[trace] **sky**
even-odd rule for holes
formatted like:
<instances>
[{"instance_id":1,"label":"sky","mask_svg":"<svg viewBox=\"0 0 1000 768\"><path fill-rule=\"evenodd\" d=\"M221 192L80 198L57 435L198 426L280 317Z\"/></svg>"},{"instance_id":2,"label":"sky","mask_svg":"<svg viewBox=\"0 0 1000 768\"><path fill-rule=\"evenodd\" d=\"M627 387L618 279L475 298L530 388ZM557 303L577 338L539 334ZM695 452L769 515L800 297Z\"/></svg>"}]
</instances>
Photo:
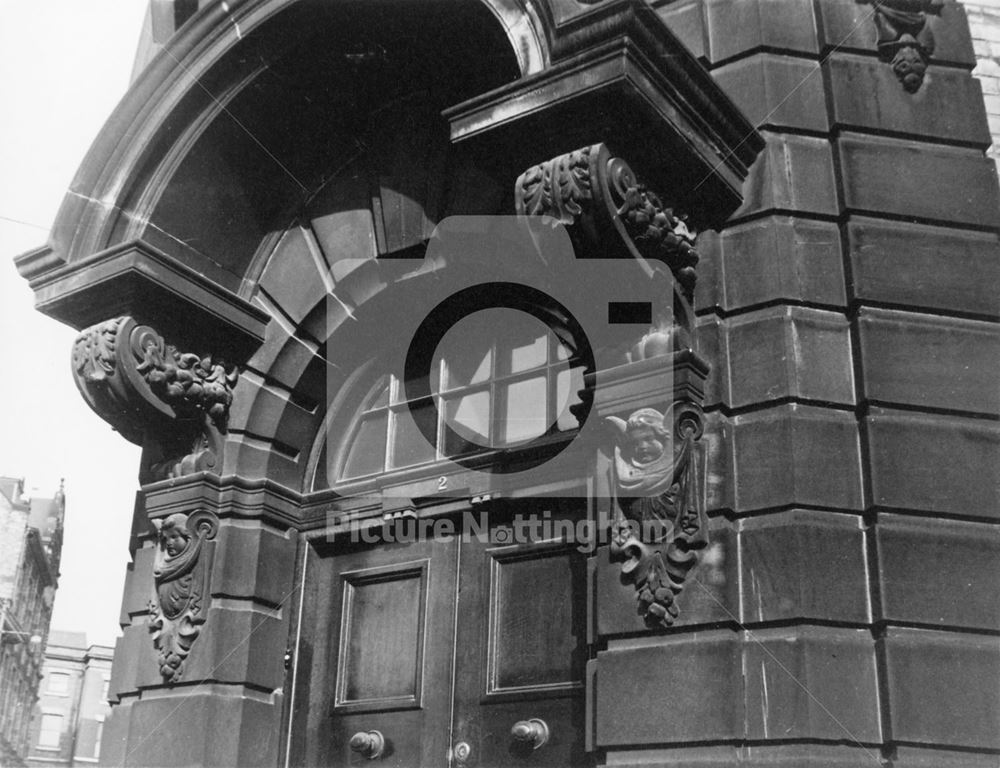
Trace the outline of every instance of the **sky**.
<instances>
[{"instance_id":1,"label":"sky","mask_svg":"<svg viewBox=\"0 0 1000 768\"><path fill-rule=\"evenodd\" d=\"M37 497L51 497L65 478L66 516L60 580L51 628L86 632L90 643L112 644L119 633L118 623L140 451L117 434L88 407L74 386L69 357L76 331L34 311L31 290L12 265L16 255L44 244L64 193L94 138L128 86L147 0L0 0L0 321L0 475L24 478L26 491Z\"/></svg>"}]
</instances>

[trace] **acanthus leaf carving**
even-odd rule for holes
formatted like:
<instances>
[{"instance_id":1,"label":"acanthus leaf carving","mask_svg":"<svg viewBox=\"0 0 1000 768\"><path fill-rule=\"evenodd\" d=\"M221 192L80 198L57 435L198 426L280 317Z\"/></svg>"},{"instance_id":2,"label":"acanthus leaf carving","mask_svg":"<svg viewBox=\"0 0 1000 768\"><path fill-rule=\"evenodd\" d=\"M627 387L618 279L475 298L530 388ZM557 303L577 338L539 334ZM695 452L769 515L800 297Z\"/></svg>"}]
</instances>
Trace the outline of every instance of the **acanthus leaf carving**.
<instances>
[{"instance_id":1,"label":"acanthus leaf carving","mask_svg":"<svg viewBox=\"0 0 1000 768\"><path fill-rule=\"evenodd\" d=\"M943 0L855 0L873 6L873 17L877 32L877 47L881 58L890 63L894 72L905 90L910 93L915 93L920 89L931 57L935 48L935 39L928 20L928 14L939 15L944 5Z\"/></svg>"},{"instance_id":2,"label":"acanthus leaf carving","mask_svg":"<svg viewBox=\"0 0 1000 768\"><path fill-rule=\"evenodd\" d=\"M183 675L185 662L207 616L212 560L208 542L215 538L219 525L217 516L206 510L197 510L190 514L174 513L159 523L153 573L154 581L154 595L149 605L150 615L148 625L158 656L160 674L166 683L177 683Z\"/></svg>"},{"instance_id":3,"label":"acanthus leaf carving","mask_svg":"<svg viewBox=\"0 0 1000 768\"><path fill-rule=\"evenodd\" d=\"M697 480L697 442L702 432L701 410L689 403L677 403L663 415L653 408L638 409L625 420L615 417L607 417L617 433L612 469L615 494L615 513L612 525L611 555L622 562L622 577L634 585L638 610L650 627L671 627L679 615L677 600L691 571L697 566L701 553L709 545L709 531Z\"/></svg>"},{"instance_id":4,"label":"acanthus leaf carving","mask_svg":"<svg viewBox=\"0 0 1000 768\"><path fill-rule=\"evenodd\" d=\"M585 256L612 257L626 256L665 264L675 284L674 315L669 318L656 318L646 338L639 340L631 357L638 359L690 348L693 322L693 299L697 276L696 267L699 259L695 246L697 232L684 215L677 213L642 182L624 160L613 156L604 144L594 144L556 157L528 169L519 176L515 185L516 212L521 215L550 217L565 225L579 253Z\"/></svg>"},{"instance_id":5,"label":"acanthus leaf carving","mask_svg":"<svg viewBox=\"0 0 1000 768\"><path fill-rule=\"evenodd\" d=\"M233 393L239 375L236 368L213 356L183 352L167 342L152 327L139 325L131 317L119 317L91 326L80 333L74 343L72 359L77 386L90 406L126 438L144 447L144 481L180 476L216 466L222 450Z\"/></svg>"}]
</instances>

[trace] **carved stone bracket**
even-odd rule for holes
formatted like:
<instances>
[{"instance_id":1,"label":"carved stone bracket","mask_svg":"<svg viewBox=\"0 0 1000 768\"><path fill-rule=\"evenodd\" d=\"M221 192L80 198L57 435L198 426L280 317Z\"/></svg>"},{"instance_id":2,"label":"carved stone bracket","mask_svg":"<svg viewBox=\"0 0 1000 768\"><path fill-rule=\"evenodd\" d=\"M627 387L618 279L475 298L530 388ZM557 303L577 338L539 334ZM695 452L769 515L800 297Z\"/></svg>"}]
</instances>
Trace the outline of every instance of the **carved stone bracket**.
<instances>
[{"instance_id":1,"label":"carved stone bracket","mask_svg":"<svg viewBox=\"0 0 1000 768\"><path fill-rule=\"evenodd\" d=\"M207 617L212 559L207 542L215 538L219 525L217 516L206 510L197 510L191 514L175 513L164 519L158 528L156 555L154 565L154 596L150 603L150 617L148 625L158 656L160 673L166 683L176 683L182 678L184 663Z\"/></svg>"},{"instance_id":2,"label":"carved stone bracket","mask_svg":"<svg viewBox=\"0 0 1000 768\"><path fill-rule=\"evenodd\" d=\"M611 556L623 560L622 577L634 584L639 612L650 627L670 627L678 617L677 597L709 541L708 522L704 512L698 481L697 442L703 430L701 409L690 403L675 403L664 415L652 408L637 409L627 420L608 416L617 434L612 470L615 499L611 541Z\"/></svg>"},{"instance_id":3,"label":"carved stone bracket","mask_svg":"<svg viewBox=\"0 0 1000 768\"><path fill-rule=\"evenodd\" d=\"M944 0L856 0L856 2L874 5L874 21L878 33L877 45L880 56L883 60L891 63L894 72L907 92L914 93L921 87L929 61L935 47L934 35L928 22L928 14L940 14Z\"/></svg>"},{"instance_id":4,"label":"carved stone bracket","mask_svg":"<svg viewBox=\"0 0 1000 768\"><path fill-rule=\"evenodd\" d=\"M139 325L131 317L119 317L91 326L80 333L73 345L72 364L76 384L88 404L126 438L144 447L143 481L173 477L214 468L221 454L233 389L239 376L236 368L210 356L181 352L148 326Z\"/></svg>"},{"instance_id":5,"label":"carved stone bracket","mask_svg":"<svg viewBox=\"0 0 1000 768\"><path fill-rule=\"evenodd\" d=\"M697 253L694 248L696 233L682 214L677 213L641 182L625 161L612 155L604 144L594 144L557 157L528 169L518 177L515 188L516 210L518 214L551 216L567 226L581 255L614 257L627 255L665 263L670 269L688 303L692 302L696 278Z\"/></svg>"}]
</instances>

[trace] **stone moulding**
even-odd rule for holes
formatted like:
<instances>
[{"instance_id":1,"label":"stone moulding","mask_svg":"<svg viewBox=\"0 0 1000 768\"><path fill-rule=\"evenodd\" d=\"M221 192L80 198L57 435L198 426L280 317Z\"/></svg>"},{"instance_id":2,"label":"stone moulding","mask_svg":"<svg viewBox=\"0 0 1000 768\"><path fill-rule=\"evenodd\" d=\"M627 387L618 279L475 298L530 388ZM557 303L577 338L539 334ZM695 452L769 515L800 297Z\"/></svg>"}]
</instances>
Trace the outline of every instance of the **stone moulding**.
<instances>
[{"instance_id":1,"label":"stone moulding","mask_svg":"<svg viewBox=\"0 0 1000 768\"><path fill-rule=\"evenodd\" d=\"M694 404L679 402L662 414L653 408L641 408L626 419L607 417L616 434L612 467L614 497L611 539L611 556L622 561L622 578L634 585L638 611L650 627L671 627L678 616L677 597L709 542L708 522L704 512L698 480L698 440L703 431L702 410Z\"/></svg>"},{"instance_id":2,"label":"stone moulding","mask_svg":"<svg viewBox=\"0 0 1000 768\"><path fill-rule=\"evenodd\" d=\"M928 64L935 48L935 39L928 20L928 14L939 15L943 7L943 0L855 0L858 2L874 6L873 18L877 31L877 47L881 59L890 63L894 72L905 90L910 93L916 93L922 85Z\"/></svg>"},{"instance_id":3,"label":"stone moulding","mask_svg":"<svg viewBox=\"0 0 1000 768\"><path fill-rule=\"evenodd\" d=\"M185 662L207 616L212 559L208 542L215 538L220 522L215 514L200 508L190 514L174 513L158 524L156 553L153 572L154 580L154 594L149 606L150 616L148 627L153 636L153 643L158 653L159 672L166 683L176 683L182 678Z\"/></svg>"},{"instance_id":4,"label":"stone moulding","mask_svg":"<svg viewBox=\"0 0 1000 768\"><path fill-rule=\"evenodd\" d=\"M215 468L220 461L233 389L238 378L238 369L213 356L182 352L167 342L151 327L139 324L131 317L123 316L101 322L82 331L73 344L72 367L77 387L90 407L127 439L144 448L142 480L146 482Z\"/></svg>"}]
</instances>

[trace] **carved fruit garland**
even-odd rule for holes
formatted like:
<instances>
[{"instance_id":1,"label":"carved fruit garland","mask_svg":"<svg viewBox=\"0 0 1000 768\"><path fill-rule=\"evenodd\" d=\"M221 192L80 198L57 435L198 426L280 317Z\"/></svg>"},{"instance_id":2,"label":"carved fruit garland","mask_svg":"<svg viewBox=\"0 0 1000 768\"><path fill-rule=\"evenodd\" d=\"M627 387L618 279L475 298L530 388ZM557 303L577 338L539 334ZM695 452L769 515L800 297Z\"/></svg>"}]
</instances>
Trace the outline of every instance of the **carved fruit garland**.
<instances>
[{"instance_id":1,"label":"carved fruit garland","mask_svg":"<svg viewBox=\"0 0 1000 768\"><path fill-rule=\"evenodd\" d=\"M634 585L639 612L650 627L671 627L678 616L677 599L690 573L698 564L700 555L709 542L708 521L703 511L697 483L696 442L702 431L700 410L691 404L677 404L664 415L652 408L643 408L631 414L627 420L614 417L607 419L617 431L613 468L617 510L612 527L611 552L613 557L623 560L622 576Z\"/></svg>"}]
</instances>

